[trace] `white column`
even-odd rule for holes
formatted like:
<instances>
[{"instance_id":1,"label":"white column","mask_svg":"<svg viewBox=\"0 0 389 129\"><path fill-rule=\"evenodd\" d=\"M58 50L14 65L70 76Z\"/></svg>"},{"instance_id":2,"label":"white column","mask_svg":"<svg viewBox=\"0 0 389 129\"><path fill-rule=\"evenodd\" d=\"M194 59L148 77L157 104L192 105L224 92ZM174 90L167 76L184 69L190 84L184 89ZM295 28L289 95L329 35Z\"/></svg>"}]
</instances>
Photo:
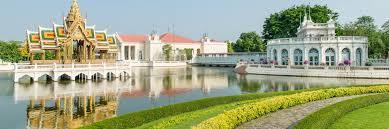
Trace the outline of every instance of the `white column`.
<instances>
[{"instance_id":1,"label":"white column","mask_svg":"<svg viewBox=\"0 0 389 129\"><path fill-rule=\"evenodd\" d=\"M119 60L124 60L124 45L122 45L124 44L120 45L120 49L119 56L117 56L121 59Z\"/></svg>"}]
</instances>

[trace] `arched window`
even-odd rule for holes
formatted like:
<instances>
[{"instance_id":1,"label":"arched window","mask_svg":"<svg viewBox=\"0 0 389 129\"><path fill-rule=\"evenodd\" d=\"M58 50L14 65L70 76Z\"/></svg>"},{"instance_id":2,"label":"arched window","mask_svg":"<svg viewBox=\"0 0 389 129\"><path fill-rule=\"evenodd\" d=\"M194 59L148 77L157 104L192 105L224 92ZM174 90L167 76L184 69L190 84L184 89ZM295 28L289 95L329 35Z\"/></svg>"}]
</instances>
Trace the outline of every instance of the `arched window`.
<instances>
[{"instance_id":1,"label":"arched window","mask_svg":"<svg viewBox=\"0 0 389 129\"><path fill-rule=\"evenodd\" d=\"M294 59L294 64L297 65L303 65L303 55L302 50L298 49L297 49L295 50L294 51L294 55L293 53Z\"/></svg>"},{"instance_id":2,"label":"arched window","mask_svg":"<svg viewBox=\"0 0 389 129\"><path fill-rule=\"evenodd\" d=\"M282 65L290 65L288 63L289 59L288 52L286 49L283 49L281 53L282 63Z\"/></svg>"},{"instance_id":3,"label":"arched window","mask_svg":"<svg viewBox=\"0 0 389 129\"><path fill-rule=\"evenodd\" d=\"M273 51L273 61L276 62L277 62L277 50L275 48Z\"/></svg>"},{"instance_id":4,"label":"arched window","mask_svg":"<svg viewBox=\"0 0 389 129\"><path fill-rule=\"evenodd\" d=\"M335 50L331 48L329 48L325 51L326 61L326 65L331 66L335 66Z\"/></svg>"},{"instance_id":5,"label":"arched window","mask_svg":"<svg viewBox=\"0 0 389 129\"><path fill-rule=\"evenodd\" d=\"M356 65L358 66L362 66L362 49L360 48L359 47L356 51Z\"/></svg>"},{"instance_id":6,"label":"arched window","mask_svg":"<svg viewBox=\"0 0 389 129\"><path fill-rule=\"evenodd\" d=\"M308 54L310 65L319 65L319 51L317 49L313 48L311 49L310 49Z\"/></svg>"},{"instance_id":7,"label":"arched window","mask_svg":"<svg viewBox=\"0 0 389 129\"><path fill-rule=\"evenodd\" d=\"M350 50L348 48L344 48L342 51L342 57L343 61L347 61L346 60L350 61Z\"/></svg>"}]
</instances>

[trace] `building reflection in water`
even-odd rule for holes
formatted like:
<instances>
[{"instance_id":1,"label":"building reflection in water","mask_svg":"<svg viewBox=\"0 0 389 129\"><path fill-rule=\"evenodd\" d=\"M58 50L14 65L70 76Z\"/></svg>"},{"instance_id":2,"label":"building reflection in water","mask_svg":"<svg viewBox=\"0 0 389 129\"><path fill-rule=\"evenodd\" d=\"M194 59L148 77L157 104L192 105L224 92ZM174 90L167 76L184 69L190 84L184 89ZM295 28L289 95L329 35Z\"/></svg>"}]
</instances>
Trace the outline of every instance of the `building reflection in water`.
<instances>
[{"instance_id":1,"label":"building reflection in water","mask_svg":"<svg viewBox=\"0 0 389 129\"><path fill-rule=\"evenodd\" d=\"M19 84L15 84L14 96L15 103L23 101L29 101L29 105L27 105L27 128L75 128L94 123L109 118L116 116L119 108L120 102L131 106L140 103L130 103L127 101L120 101L120 99L127 98L148 98L154 107L176 103L175 97L180 95L180 102L203 98L205 96L219 96L232 95L241 93L268 92L294 90L304 89L316 87L362 84L388 84L389 80L359 79L314 78L272 76L254 75L238 75L232 72L231 68L216 68L190 67L188 68L139 68L133 69L133 77L126 80L115 79L115 80L95 82L90 81L84 82L69 82L35 83L27 85ZM159 100L168 98L168 102L164 101L156 104ZM131 111L127 109L121 109L125 113ZM147 106L144 108L152 108Z\"/></svg>"},{"instance_id":2,"label":"building reflection in water","mask_svg":"<svg viewBox=\"0 0 389 129\"><path fill-rule=\"evenodd\" d=\"M65 128L76 128L87 125L109 118L115 117L117 115L118 103L119 99L117 87L108 87L92 88L88 86L81 86L77 88L75 87L75 83L63 84L54 83L54 87L36 83L28 86L20 85L15 85L15 92L14 96L16 101L29 101L27 108L27 128L45 128L49 129L56 128L60 129Z\"/></svg>"},{"instance_id":3,"label":"building reflection in water","mask_svg":"<svg viewBox=\"0 0 389 129\"><path fill-rule=\"evenodd\" d=\"M297 90L313 88L328 87L344 86L361 85L385 84L389 84L389 79L364 79L342 78L326 78L304 77L279 76L256 75L238 75L238 85L242 92L250 93L261 92L269 92L284 91Z\"/></svg>"}]
</instances>

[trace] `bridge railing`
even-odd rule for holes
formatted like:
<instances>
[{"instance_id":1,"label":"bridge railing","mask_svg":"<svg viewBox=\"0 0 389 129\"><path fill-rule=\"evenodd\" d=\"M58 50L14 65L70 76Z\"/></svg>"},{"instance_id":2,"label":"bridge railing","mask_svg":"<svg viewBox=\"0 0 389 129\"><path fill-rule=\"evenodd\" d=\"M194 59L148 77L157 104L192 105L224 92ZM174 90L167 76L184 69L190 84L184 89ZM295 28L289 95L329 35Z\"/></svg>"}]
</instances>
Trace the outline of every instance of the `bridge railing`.
<instances>
[{"instance_id":1,"label":"bridge railing","mask_svg":"<svg viewBox=\"0 0 389 129\"><path fill-rule=\"evenodd\" d=\"M129 64L119 63L114 63L104 64L106 63L98 64L57 64L53 63L55 64L45 65L36 65L38 64L32 65L24 65L14 64L14 69L15 71L20 70L37 70L37 71L42 70L46 70L63 69L82 69L99 68L104 68L102 69L109 68L127 67L131 66Z\"/></svg>"},{"instance_id":2,"label":"bridge railing","mask_svg":"<svg viewBox=\"0 0 389 129\"><path fill-rule=\"evenodd\" d=\"M364 71L379 70L389 71L389 66L319 66L301 65L289 65L291 66L283 65L278 65L260 64L248 64L248 67L263 68L267 68L276 70L279 69L300 69L325 70L351 70L351 71L355 70Z\"/></svg>"}]
</instances>

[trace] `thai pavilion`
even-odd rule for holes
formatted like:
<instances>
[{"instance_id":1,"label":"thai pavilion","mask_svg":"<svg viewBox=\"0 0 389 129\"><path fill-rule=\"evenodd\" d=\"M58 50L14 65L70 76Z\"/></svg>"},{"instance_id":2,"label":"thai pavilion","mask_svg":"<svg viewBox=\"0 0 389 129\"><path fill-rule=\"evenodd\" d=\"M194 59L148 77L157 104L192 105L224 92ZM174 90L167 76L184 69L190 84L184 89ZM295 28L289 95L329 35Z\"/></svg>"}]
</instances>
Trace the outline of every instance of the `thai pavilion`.
<instances>
[{"instance_id":1,"label":"thai pavilion","mask_svg":"<svg viewBox=\"0 0 389 129\"><path fill-rule=\"evenodd\" d=\"M314 65L321 65L334 66L348 62L355 66L360 66L364 65L368 57L368 41L367 37L353 36L336 36L335 29L335 21L331 19L326 23L314 23L311 19L310 14L306 14L301 24L296 33L297 37L293 38L285 38L270 40L267 45L267 56L268 60L274 63L281 65L301 65L305 64Z\"/></svg>"},{"instance_id":2,"label":"thai pavilion","mask_svg":"<svg viewBox=\"0 0 389 129\"><path fill-rule=\"evenodd\" d=\"M116 61L117 55L117 47L116 40L114 35L108 35L107 30L101 31L95 30L95 26L87 26L86 20L81 15L77 0L73 0L70 10L67 16L63 18L63 24L59 25L54 23L52 27L48 28L43 27L39 27L37 32L27 30L27 39L26 41L29 47L29 51L31 63L45 64L50 63L69 63L73 62L78 63L91 63L112 62ZM55 60L50 60L52 61L45 60L45 54L49 52L55 53ZM40 60L34 60L34 58L38 53L41 57Z\"/></svg>"}]
</instances>

